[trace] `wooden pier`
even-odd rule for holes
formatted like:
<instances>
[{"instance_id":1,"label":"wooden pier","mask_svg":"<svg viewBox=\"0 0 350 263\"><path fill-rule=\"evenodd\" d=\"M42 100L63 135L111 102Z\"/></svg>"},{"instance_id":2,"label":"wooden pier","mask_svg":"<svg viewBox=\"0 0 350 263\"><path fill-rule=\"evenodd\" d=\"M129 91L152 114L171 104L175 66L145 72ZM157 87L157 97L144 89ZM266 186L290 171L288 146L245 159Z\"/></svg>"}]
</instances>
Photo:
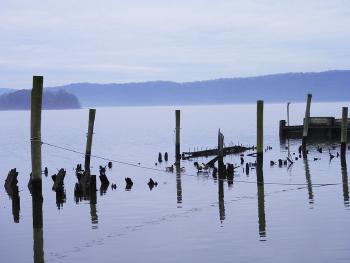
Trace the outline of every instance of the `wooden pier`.
<instances>
[{"instance_id":1,"label":"wooden pier","mask_svg":"<svg viewBox=\"0 0 350 263\"><path fill-rule=\"evenodd\" d=\"M218 148L213 148L215 149L209 149L191 152L183 152L182 155L182 159L184 160L193 159L191 158L206 157L211 156L218 155ZM223 150L223 155L236 154L238 154L244 152L248 150L254 150L255 148L254 146L250 147L248 147L236 145L237 146L224 147Z\"/></svg>"},{"instance_id":2,"label":"wooden pier","mask_svg":"<svg viewBox=\"0 0 350 263\"><path fill-rule=\"evenodd\" d=\"M310 139L319 139L336 140L340 140L341 134L341 126L342 120L341 118L337 119L333 117L310 117L309 128L308 126L309 131L308 135ZM286 120L280 120L279 131L280 138L285 139L291 138L292 139L302 139L303 135L303 125L286 125ZM347 124L347 133L350 134L350 119L348 119Z\"/></svg>"}]
</instances>

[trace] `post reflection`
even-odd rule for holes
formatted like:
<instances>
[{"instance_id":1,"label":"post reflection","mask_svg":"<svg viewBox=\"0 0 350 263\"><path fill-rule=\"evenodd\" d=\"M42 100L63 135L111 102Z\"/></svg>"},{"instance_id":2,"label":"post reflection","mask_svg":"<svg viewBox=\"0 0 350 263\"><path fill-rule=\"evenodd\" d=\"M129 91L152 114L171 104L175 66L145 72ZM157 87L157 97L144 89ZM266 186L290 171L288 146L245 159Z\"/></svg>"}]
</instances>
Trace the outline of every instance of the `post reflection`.
<instances>
[{"instance_id":1,"label":"post reflection","mask_svg":"<svg viewBox=\"0 0 350 263\"><path fill-rule=\"evenodd\" d=\"M225 211L224 194L224 179L221 179L219 176L218 185L218 192L219 210L219 217L222 224L225 219Z\"/></svg>"},{"instance_id":2,"label":"post reflection","mask_svg":"<svg viewBox=\"0 0 350 263\"><path fill-rule=\"evenodd\" d=\"M177 198L177 207L180 208L182 207L182 185L180 164L176 164L176 182Z\"/></svg>"},{"instance_id":3,"label":"post reflection","mask_svg":"<svg viewBox=\"0 0 350 263\"><path fill-rule=\"evenodd\" d=\"M75 201L77 204L83 201L89 201L90 207L90 213L92 228L97 230L98 226L97 203L97 198L96 179L96 175L90 175L88 174L83 176L75 186L74 193L74 197ZM86 176L85 180L84 176Z\"/></svg>"},{"instance_id":4,"label":"post reflection","mask_svg":"<svg viewBox=\"0 0 350 263\"><path fill-rule=\"evenodd\" d=\"M33 227L33 245L34 259L34 263L40 263L44 262L44 254L43 243L44 245L43 236L43 215L42 210L43 200L42 196L41 179L38 183L34 180L33 179L32 187L33 191L32 192L32 205Z\"/></svg>"},{"instance_id":5,"label":"post reflection","mask_svg":"<svg viewBox=\"0 0 350 263\"><path fill-rule=\"evenodd\" d=\"M18 187L17 185L13 186L9 186L5 184L5 189L12 202L12 210L13 218L15 223L19 223L20 217L20 199Z\"/></svg>"},{"instance_id":6,"label":"post reflection","mask_svg":"<svg viewBox=\"0 0 350 263\"><path fill-rule=\"evenodd\" d=\"M265 209L265 201L264 188L264 184L262 183L257 183L258 202L258 212L259 230L259 235L262 240L266 237L266 228Z\"/></svg>"},{"instance_id":7,"label":"post reflection","mask_svg":"<svg viewBox=\"0 0 350 263\"><path fill-rule=\"evenodd\" d=\"M257 175L257 186L258 206L258 215L259 233L260 239L261 241L265 241L266 235L266 229L265 208L265 200L264 187L263 166L263 161L259 159L258 164L256 171Z\"/></svg>"},{"instance_id":8,"label":"post reflection","mask_svg":"<svg viewBox=\"0 0 350 263\"><path fill-rule=\"evenodd\" d=\"M96 177L95 175L91 175L90 184L90 211L92 227L93 229L97 229L98 227L98 218L96 204L97 206L97 196L96 181Z\"/></svg>"},{"instance_id":9,"label":"post reflection","mask_svg":"<svg viewBox=\"0 0 350 263\"><path fill-rule=\"evenodd\" d=\"M308 159L306 156L304 159L303 157L304 162L305 174L307 184L308 194L309 204L313 204L314 202L314 196L313 191L311 178L309 166Z\"/></svg>"},{"instance_id":10,"label":"post reflection","mask_svg":"<svg viewBox=\"0 0 350 263\"><path fill-rule=\"evenodd\" d=\"M57 190L56 193L56 204L58 209L61 210L59 209L63 208L63 205L66 201L66 194L64 188L63 189Z\"/></svg>"},{"instance_id":11,"label":"post reflection","mask_svg":"<svg viewBox=\"0 0 350 263\"><path fill-rule=\"evenodd\" d=\"M346 159L344 158L342 158L341 163L342 182L343 188L343 195L344 205L345 207L349 207L349 195L348 178L347 170Z\"/></svg>"}]
</instances>

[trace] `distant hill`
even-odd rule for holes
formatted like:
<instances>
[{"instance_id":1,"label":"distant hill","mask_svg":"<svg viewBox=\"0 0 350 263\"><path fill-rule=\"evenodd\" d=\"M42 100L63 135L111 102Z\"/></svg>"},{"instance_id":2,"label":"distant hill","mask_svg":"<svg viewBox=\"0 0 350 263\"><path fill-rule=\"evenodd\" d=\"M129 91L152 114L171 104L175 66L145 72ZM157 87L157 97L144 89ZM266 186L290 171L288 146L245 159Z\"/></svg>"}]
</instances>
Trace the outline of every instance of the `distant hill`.
<instances>
[{"instance_id":1,"label":"distant hill","mask_svg":"<svg viewBox=\"0 0 350 263\"><path fill-rule=\"evenodd\" d=\"M287 73L253 77L237 78L230 78L210 80L179 83L175 82L161 81L143 82L137 83L107 84L79 83L49 88L52 90L64 90L77 96L83 106L117 106L140 105L173 105L196 104L217 104L240 103L249 103L254 102L258 99L262 99L268 102L305 101L307 92L313 93L313 101L350 101L350 70L335 70L316 73Z\"/></svg>"},{"instance_id":2,"label":"distant hill","mask_svg":"<svg viewBox=\"0 0 350 263\"><path fill-rule=\"evenodd\" d=\"M43 106L42 104L43 109L72 109L81 108L80 103L76 96L67 92L63 90L55 91L54 90L50 91L44 90L43 97ZM31 90L19 90L8 93L5 93L0 96L0 110L26 110L30 109L31 103Z\"/></svg>"}]
</instances>

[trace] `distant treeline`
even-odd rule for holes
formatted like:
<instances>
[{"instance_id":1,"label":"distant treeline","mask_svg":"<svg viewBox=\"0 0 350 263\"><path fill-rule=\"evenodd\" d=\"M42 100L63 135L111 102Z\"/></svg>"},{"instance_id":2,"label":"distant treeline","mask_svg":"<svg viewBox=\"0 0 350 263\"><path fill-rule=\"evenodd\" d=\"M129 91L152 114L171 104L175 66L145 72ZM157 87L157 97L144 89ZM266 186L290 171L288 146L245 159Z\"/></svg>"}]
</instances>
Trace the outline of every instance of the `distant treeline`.
<instances>
[{"instance_id":1,"label":"distant treeline","mask_svg":"<svg viewBox=\"0 0 350 263\"><path fill-rule=\"evenodd\" d=\"M260 98L268 102L306 101L306 93L313 93L313 101L350 101L350 70L339 70L314 73L292 73L240 78L231 78L201 81L187 82L182 83L163 81L142 82L138 83L106 84L83 83L71 84L53 88L55 90L62 89L75 95L78 97L83 106L113 106L146 105L175 105L198 104L220 104L243 103L253 103Z\"/></svg>"},{"instance_id":2,"label":"distant treeline","mask_svg":"<svg viewBox=\"0 0 350 263\"><path fill-rule=\"evenodd\" d=\"M43 109L74 109L81 108L80 102L76 96L67 92L63 90L53 91L44 90L43 95ZM19 90L13 92L2 94L0 97L0 110L29 110L31 106L31 90Z\"/></svg>"}]
</instances>

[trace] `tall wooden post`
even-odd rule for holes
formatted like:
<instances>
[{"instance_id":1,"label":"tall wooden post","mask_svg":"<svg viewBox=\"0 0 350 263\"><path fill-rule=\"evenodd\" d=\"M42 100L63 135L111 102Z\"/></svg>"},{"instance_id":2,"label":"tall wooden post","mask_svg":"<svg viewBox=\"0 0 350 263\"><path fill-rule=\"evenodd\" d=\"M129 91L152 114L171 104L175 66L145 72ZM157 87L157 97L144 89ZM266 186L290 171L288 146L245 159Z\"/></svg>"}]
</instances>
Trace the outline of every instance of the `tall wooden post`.
<instances>
[{"instance_id":1,"label":"tall wooden post","mask_svg":"<svg viewBox=\"0 0 350 263\"><path fill-rule=\"evenodd\" d=\"M342 114L341 133L341 165L342 167L346 167L346 154L347 136L348 118L348 107L343 107L342 110Z\"/></svg>"},{"instance_id":2,"label":"tall wooden post","mask_svg":"<svg viewBox=\"0 0 350 263\"><path fill-rule=\"evenodd\" d=\"M287 126L290 126L290 120L289 115L290 117L289 113L289 110L290 102L288 102L287 105Z\"/></svg>"},{"instance_id":3,"label":"tall wooden post","mask_svg":"<svg viewBox=\"0 0 350 263\"><path fill-rule=\"evenodd\" d=\"M263 115L264 103L262 100L258 100L257 103L257 147L256 145L257 151L257 182L259 183L263 183L264 179L263 178Z\"/></svg>"},{"instance_id":4,"label":"tall wooden post","mask_svg":"<svg viewBox=\"0 0 350 263\"><path fill-rule=\"evenodd\" d=\"M32 172L32 178L33 182L39 180L41 185L41 172L42 174L41 167L41 116L42 104L43 82L43 76L33 76L33 86L31 94L31 150Z\"/></svg>"},{"instance_id":5,"label":"tall wooden post","mask_svg":"<svg viewBox=\"0 0 350 263\"><path fill-rule=\"evenodd\" d=\"M224 179L225 177L225 169L223 160L224 154L223 147L224 149L224 137L219 128L218 135L218 167L219 179Z\"/></svg>"},{"instance_id":6,"label":"tall wooden post","mask_svg":"<svg viewBox=\"0 0 350 263\"><path fill-rule=\"evenodd\" d=\"M41 116L42 104L43 82L43 76L33 76L33 85L31 95L31 151L32 173L31 181L32 205L33 227L34 244L33 245L34 258L35 262L44 262L43 257L43 239L42 228L43 224L42 207L42 180L41 173L42 175L41 164L42 166L41 157Z\"/></svg>"},{"instance_id":7,"label":"tall wooden post","mask_svg":"<svg viewBox=\"0 0 350 263\"><path fill-rule=\"evenodd\" d=\"M307 102L304 121L303 133L302 142L302 146L303 156L306 157L306 142L308 135L310 119L310 112L311 104L312 94L308 94L307 97Z\"/></svg>"},{"instance_id":8,"label":"tall wooden post","mask_svg":"<svg viewBox=\"0 0 350 263\"><path fill-rule=\"evenodd\" d=\"M180 149L180 110L176 110L175 112L176 124L176 128L175 132L176 134L175 151L175 155L176 163L180 163L181 156Z\"/></svg>"},{"instance_id":9,"label":"tall wooden post","mask_svg":"<svg viewBox=\"0 0 350 263\"><path fill-rule=\"evenodd\" d=\"M88 130L86 146L85 161L85 171L89 173L90 173L90 164L91 156L92 140L93 136L94 124L95 119L96 109L89 109L89 117Z\"/></svg>"}]
</instances>

